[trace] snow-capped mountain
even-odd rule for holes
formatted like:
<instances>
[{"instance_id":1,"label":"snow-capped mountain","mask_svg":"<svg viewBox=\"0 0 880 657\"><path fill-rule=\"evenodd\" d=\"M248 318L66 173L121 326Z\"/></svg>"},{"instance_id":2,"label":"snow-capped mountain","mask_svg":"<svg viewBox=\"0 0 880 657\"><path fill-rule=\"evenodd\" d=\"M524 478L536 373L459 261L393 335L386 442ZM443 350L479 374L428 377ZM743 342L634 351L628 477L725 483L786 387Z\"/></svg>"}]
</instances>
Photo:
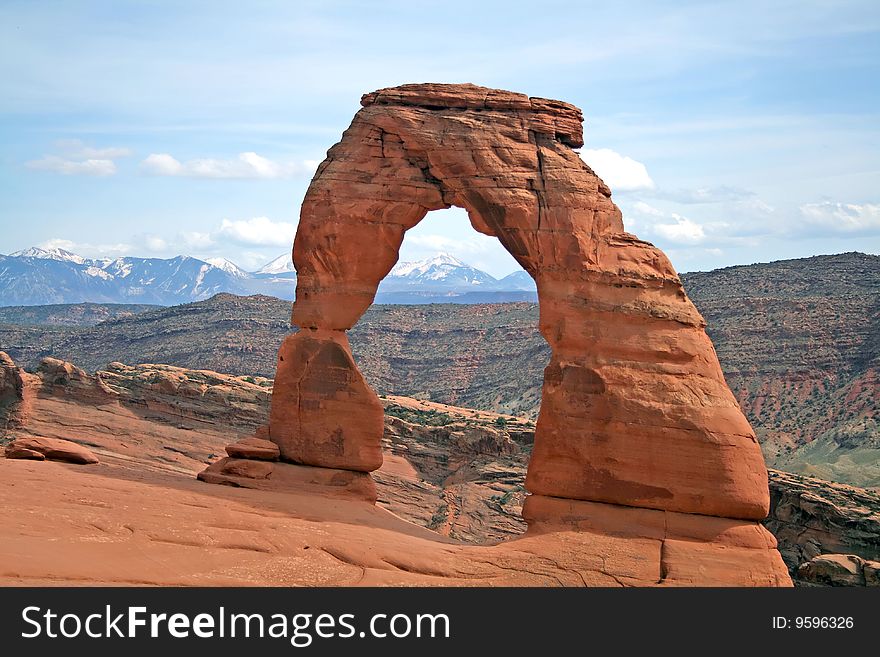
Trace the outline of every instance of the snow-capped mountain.
<instances>
[{"instance_id":1,"label":"snow-capped mountain","mask_svg":"<svg viewBox=\"0 0 880 657\"><path fill-rule=\"evenodd\" d=\"M46 249L38 247L31 247L11 254L12 257L20 257L46 259L67 262L72 262L76 264L82 264L86 261L83 257L60 248L54 248Z\"/></svg>"},{"instance_id":2,"label":"snow-capped mountain","mask_svg":"<svg viewBox=\"0 0 880 657\"><path fill-rule=\"evenodd\" d=\"M448 253L440 253L430 258L419 261L398 262L392 269L389 275L398 277L421 276L428 274L432 269L435 272L453 269L459 267L467 267L469 266Z\"/></svg>"},{"instance_id":3,"label":"snow-capped mountain","mask_svg":"<svg viewBox=\"0 0 880 657\"><path fill-rule=\"evenodd\" d=\"M202 300L221 292L240 294L264 294L292 300L295 293L296 275L289 254L281 255L255 272L247 272L225 258L200 259L187 256L178 256L170 259L126 257L111 259L89 259L64 250L33 247L8 256L0 256L0 306L91 302L100 303L140 303L170 305ZM377 303L467 303L535 300L534 284L525 272L520 271L499 280L449 254L439 254L421 261L398 263L380 285L376 298Z\"/></svg>"},{"instance_id":4,"label":"snow-capped mountain","mask_svg":"<svg viewBox=\"0 0 880 657\"><path fill-rule=\"evenodd\" d=\"M498 286L503 289L509 290L536 291L536 285L534 279L524 270L518 270L504 277L498 281Z\"/></svg>"},{"instance_id":5,"label":"snow-capped mountain","mask_svg":"<svg viewBox=\"0 0 880 657\"><path fill-rule=\"evenodd\" d=\"M286 253L281 255L254 272L256 274L278 274L295 273L295 270L290 253Z\"/></svg>"},{"instance_id":6,"label":"snow-capped mountain","mask_svg":"<svg viewBox=\"0 0 880 657\"><path fill-rule=\"evenodd\" d=\"M436 289L463 288L467 290L492 289L498 281L490 275L467 264L447 253L441 253L428 259L412 262L398 262L382 283L380 290L389 291L419 287L427 287Z\"/></svg>"},{"instance_id":7,"label":"snow-capped mountain","mask_svg":"<svg viewBox=\"0 0 880 657\"><path fill-rule=\"evenodd\" d=\"M144 303L170 305L205 299L219 292L250 293L241 278L204 261L186 255L169 259L124 257L103 260L89 259L58 249L49 250L33 248L8 256L0 256L0 305L27 305L88 302L107 303Z\"/></svg>"},{"instance_id":8,"label":"snow-capped mountain","mask_svg":"<svg viewBox=\"0 0 880 657\"><path fill-rule=\"evenodd\" d=\"M228 259L221 257L211 257L204 260L207 263L232 275L238 278L247 278L250 273L242 269Z\"/></svg>"}]
</instances>

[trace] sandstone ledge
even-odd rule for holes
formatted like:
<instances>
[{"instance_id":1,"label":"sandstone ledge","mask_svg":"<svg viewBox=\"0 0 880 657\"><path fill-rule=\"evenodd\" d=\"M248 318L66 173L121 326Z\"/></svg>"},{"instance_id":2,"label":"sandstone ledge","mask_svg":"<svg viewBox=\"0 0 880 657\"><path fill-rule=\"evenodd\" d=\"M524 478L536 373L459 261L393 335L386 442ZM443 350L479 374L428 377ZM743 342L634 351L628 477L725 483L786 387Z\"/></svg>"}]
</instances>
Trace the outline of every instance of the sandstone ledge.
<instances>
[{"instance_id":1,"label":"sandstone ledge","mask_svg":"<svg viewBox=\"0 0 880 657\"><path fill-rule=\"evenodd\" d=\"M378 496L373 480L366 474L348 470L342 470L259 460L222 458L198 474L198 479L207 483L228 485L237 487L279 492L302 493L364 501L374 504Z\"/></svg>"},{"instance_id":2,"label":"sandstone ledge","mask_svg":"<svg viewBox=\"0 0 880 657\"><path fill-rule=\"evenodd\" d=\"M94 464L100 461L88 448L74 442L61 439L36 436L27 436L15 440L6 447L5 456L10 459L47 460L54 460L77 464Z\"/></svg>"},{"instance_id":3,"label":"sandstone ledge","mask_svg":"<svg viewBox=\"0 0 880 657\"><path fill-rule=\"evenodd\" d=\"M243 439L226 447L226 451L229 456L233 458L249 459L271 461L277 461L280 457L280 450L276 444L268 440L252 436Z\"/></svg>"}]
</instances>

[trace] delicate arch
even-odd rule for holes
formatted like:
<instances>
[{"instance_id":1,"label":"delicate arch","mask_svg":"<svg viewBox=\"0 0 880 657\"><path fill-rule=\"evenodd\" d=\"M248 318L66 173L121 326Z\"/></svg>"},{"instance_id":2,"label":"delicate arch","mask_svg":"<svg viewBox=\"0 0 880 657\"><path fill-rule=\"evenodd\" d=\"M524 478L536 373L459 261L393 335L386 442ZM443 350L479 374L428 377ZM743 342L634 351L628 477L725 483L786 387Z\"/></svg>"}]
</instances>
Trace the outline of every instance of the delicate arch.
<instances>
[{"instance_id":1,"label":"delicate arch","mask_svg":"<svg viewBox=\"0 0 880 657\"><path fill-rule=\"evenodd\" d=\"M363 96L361 110L318 169L305 197L292 255L299 275L292 319L301 331L287 338L280 351L271 412L270 436L286 459L312 465L370 471L381 466L382 406L354 364L346 334L373 301L379 283L395 264L404 234L430 211L455 205L466 209L474 229L495 237L536 280L540 305L540 330L552 349L526 484L532 494L746 519L764 518L769 506L766 467L753 432L725 382L703 320L689 299L668 259L652 245L626 232L609 190L572 149L583 145L581 111L570 104L468 85L421 84L382 90Z\"/></svg>"}]
</instances>

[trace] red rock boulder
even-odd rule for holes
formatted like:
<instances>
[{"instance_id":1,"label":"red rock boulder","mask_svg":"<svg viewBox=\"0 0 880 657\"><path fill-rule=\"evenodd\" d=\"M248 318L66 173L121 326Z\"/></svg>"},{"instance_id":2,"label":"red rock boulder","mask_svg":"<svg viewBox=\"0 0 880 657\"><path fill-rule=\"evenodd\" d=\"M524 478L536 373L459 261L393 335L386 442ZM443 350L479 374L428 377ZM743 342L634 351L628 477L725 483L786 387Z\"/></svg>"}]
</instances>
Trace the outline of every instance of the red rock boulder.
<instances>
[{"instance_id":1,"label":"red rock boulder","mask_svg":"<svg viewBox=\"0 0 880 657\"><path fill-rule=\"evenodd\" d=\"M99 462L98 458L87 448L74 442L61 439L34 436L20 437L7 445L5 453L6 458L15 459L53 460L77 464L94 464Z\"/></svg>"}]
</instances>

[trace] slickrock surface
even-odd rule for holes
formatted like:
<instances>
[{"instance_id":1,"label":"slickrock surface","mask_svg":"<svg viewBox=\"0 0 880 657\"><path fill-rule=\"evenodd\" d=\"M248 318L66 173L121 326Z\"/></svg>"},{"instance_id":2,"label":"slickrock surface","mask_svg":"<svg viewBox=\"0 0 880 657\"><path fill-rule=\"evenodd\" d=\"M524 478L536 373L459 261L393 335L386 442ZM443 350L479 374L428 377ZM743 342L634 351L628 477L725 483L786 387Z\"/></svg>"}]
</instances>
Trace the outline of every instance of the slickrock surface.
<instances>
[{"instance_id":1,"label":"slickrock surface","mask_svg":"<svg viewBox=\"0 0 880 657\"><path fill-rule=\"evenodd\" d=\"M78 437L100 456L101 463L89 467L0 458L0 508L16 509L0 525L0 584L372 585L596 585L787 584L785 570L768 571L766 563L779 555L766 544L744 544L735 532L717 528L750 523L704 518L665 534L656 520L667 512L642 510L634 523L633 510L606 504L572 502L603 511L588 524L552 513L550 526L540 517L527 532L519 511L524 493L522 484L533 428L520 418L399 398L383 400L388 409L384 467L375 473L377 505L369 501L368 474L249 459L220 458L224 446L241 436L260 434L269 412L269 387L217 373L151 365L129 367L118 363L93 375L63 376L81 371L69 364L50 363L37 375L22 374L33 413L26 424L5 432L1 440L76 428ZM194 478L207 462L224 485L209 485ZM473 545L502 537L508 540L494 545Z\"/></svg>"},{"instance_id":2,"label":"slickrock surface","mask_svg":"<svg viewBox=\"0 0 880 657\"><path fill-rule=\"evenodd\" d=\"M465 208L475 229L496 238L537 281L541 312L539 328L553 351L545 373L541 408L526 487L535 494L759 521L769 510L766 469L754 434L725 382L703 320L686 295L668 259L657 248L625 232L620 211L610 199L610 191L571 148L583 145L580 110L565 103L468 85L421 84L381 90L362 97L363 108L318 169L304 200L292 256L299 276L292 320L301 332L283 345L269 434L283 452L308 454L316 446L337 445L332 466L365 471L379 466L362 455L378 448L382 435L378 410L352 362L344 335L373 301L379 283L396 262L404 233L431 211L456 205ZM286 361L300 362L324 349L338 354L331 387L323 387L323 375L314 374L307 386L288 377Z\"/></svg>"},{"instance_id":3,"label":"slickrock surface","mask_svg":"<svg viewBox=\"0 0 880 657\"><path fill-rule=\"evenodd\" d=\"M463 545L412 524L372 504L305 493L267 491L204 484L194 478L107 462L87 469L65 464L0 459L0 507L17 509L0 526L0 585L274 585L568 586L690 585L694 580L689 555L679 563L661 558L662 541L654 537L617 536L597 531L559 531L537 534L492 546ZM727 573L720 584L774 583L767 573L749 567L750 559ZM710 576L698 578L701 584L717 583ZM22 491L37 491L41 495L21 495Z\"/></svg>"}]
</instances>

